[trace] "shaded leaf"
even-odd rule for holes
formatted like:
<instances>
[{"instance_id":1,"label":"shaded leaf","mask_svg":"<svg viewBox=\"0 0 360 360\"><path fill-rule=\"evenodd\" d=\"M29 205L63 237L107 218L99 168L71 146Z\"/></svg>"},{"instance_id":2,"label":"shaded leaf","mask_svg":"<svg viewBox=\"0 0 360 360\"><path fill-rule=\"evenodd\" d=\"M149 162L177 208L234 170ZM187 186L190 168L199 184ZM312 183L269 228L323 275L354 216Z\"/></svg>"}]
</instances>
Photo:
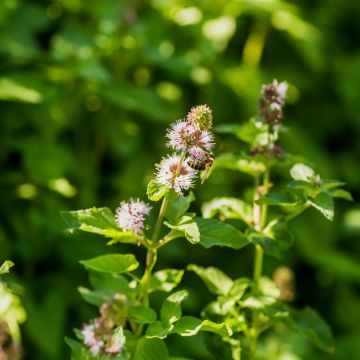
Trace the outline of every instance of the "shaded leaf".
<instances>
[{"instance_id":1,"label":"shaded leaf","mask_svg":"<svg viewBox=\"0 0 360 360\"><path fill-rule=\"evenodd\" d=\"M140 338L137 343L136 349L134 355L133 360L168 360L168 351L164 342L159 339Z\"/></svg>"},{"instance_id":2,"label":"shaded leaf","mask_svg":"<svg viewBox=\"0 0 360 360\"><path fill-rule=\"evenodd\" d=\"M179 219L184 215L189 208L191 203L195 200L195 196L191 191L187 196L179 197L174 198L176 199L169 200L168 206L167 207L165 217L170 222L174 224Z\"/></svg>"},{"instance_id":3,"label":"shaded leaf","mask_svg":"<svg viewBox=\"0 0 360 360\"><path fill-rule=\"evenodd\" d=\"M131 307L128 309L128 313L129 319L134 321L139 324L147 324L152 323L156 321L156 313L152 308L141 305L137 306Z\"/></svg>"},{"instance_id":4,"label":"shaded leaf","mask_svg":"<svg viewBox=\"0 0 360 360\"><path fill-rule=\"evenodd\" d=\"M195 220L198 226L200 233L200 244L206 248L209 248L213 246L220 246L229 247L235 249L239 249L249 244L249 239L240 231L231 225L224 223L214 219L210 219L196 218Z\"/></svg>"},{"instance_id":5,"label":"shaded leaf","mask_svg":"<svg viewBox=\"0 0 360 360\"><path fill-rule=\"evenodd\" d=\"M313 345L325 351L332 352L334 351L334 342L332 334L330 328L315 310L308 307L302 310L291 310L291 323L296 332L297 331L300 332L306 336Z\"/></svg>"},{"instance_id":6,"label":"shaded leaf","mask_svg":"<svg viewBox=\"0 0 360 360\"><path fill-rule=\"evenodd\" d=\"M233 286L233 281L224 273L220 270L214 267L205 268L192 264L187 267L188 270L193 271L203 280L205 284L208 288L210 292L220 295L226 295Z\"/></svg>"}]
</instances>

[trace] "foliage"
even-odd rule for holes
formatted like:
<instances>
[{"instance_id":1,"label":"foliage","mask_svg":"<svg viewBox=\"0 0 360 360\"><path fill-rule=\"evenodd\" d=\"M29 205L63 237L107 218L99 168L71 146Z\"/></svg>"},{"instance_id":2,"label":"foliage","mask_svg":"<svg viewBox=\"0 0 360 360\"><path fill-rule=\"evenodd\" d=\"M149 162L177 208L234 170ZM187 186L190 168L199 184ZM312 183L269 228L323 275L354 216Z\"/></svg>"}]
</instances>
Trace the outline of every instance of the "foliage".
<instances>
[{"instance_id":1,"label":"foliage","mask_svg":"<svg viewBox=\"0 0 360 360\"><path fill-rule=\"evenodd\" d=\"M22 329L26 359L69 359L69 351L63 341L64 336L72 337L72 329L96 313L91 307L84 307L76 288L78 284L86 284L86 275L76 262L108 253L107 244L86 235L69 236L58 214L63 209L91 208L96 204L114 209L120 198L143 195L153 171L153 163L163 151L162 129L196 103L207 103L214 108L217 125L231 122L232 127L244 125L243 120L254 114L260 85L275 77L288 80L290 84L286 121L292 131L281 133L281 142L289 153L300 153L316 164L316 172L327 178L339 178L347 183L346 188L358 200L360 183L358 138L360 121L358 109L359 61L357 42L359 6L353 1L311 3L303 1L194 1L74 1L5 0L0 3L1 57L0 96L2 113L1 148L1 190L2 208L0 230L2 260L11 259L17 266L9 277L24 286L22 297L28 317ZM360 279L359 254L359 208L355 203L338 202L333 225L323 221L315 203L299 217L288 228L295 234L295 242L282 261L296 273L295 305L302 307L306 303L317 309L332 327L336 340L334 359L350 358L359 352L359 297L357 290ZM205 268L216 265L234 278L251 273L251 247L232 252L227 247L206 249L181 241L174 241L165 248L158 269L168 269L166 283L153 282L154 287L174 288L172 279L179 281L183 273L176 270L196 261ZM249 202L250 177L227 169L213 172L189 209L199 214L200 204L216 198L235 198L243 191ZM203 303L212 299L201 292L195 276L189 273L182 279L191 296L185 303L189 314L197 315ZM173 349L186 351L186 358L212 359L201 337L174 340ZM328 358L307 348L301 340L279 326L276 330L283 344L297 343L305 359ZM242 230L248 212L228 204L225 212L231 226ZM224 128L215 155L233 152L239 146ZM264 266L265 275L272 275L279 265L278 259L267 257ZM270 205L273 210L292 214L293 199L290 194L290 205ZM273 336L265 336L261 352L274 347ZM273 170L275 181L290 170L281 165ZM142 263L143 253L135 247L137 260ZM116 277L120 290L124 283L120 273ZM246 158L238 166L250 169ZM160 300L155 292L154 304L158 306ZM100 275L91 274L94 283ZM333 214L326 205L326 214Z\"/></svg>"}]
</instances>

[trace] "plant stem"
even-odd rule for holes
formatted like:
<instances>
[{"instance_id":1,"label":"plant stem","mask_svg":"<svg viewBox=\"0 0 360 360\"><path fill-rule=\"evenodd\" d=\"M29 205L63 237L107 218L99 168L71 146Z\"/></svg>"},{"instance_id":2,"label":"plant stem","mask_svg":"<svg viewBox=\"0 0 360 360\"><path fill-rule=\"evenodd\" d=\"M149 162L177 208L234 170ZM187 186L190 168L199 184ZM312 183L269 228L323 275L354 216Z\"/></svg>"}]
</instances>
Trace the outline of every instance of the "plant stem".
<instances>
[{"instance_id":1,"label":"plant stem","mask_svg":"<svg viewBox=\"0 0 360 360\"><path fill-rule=\"evenodd\" d=\"M166 196L163 199L159 212L157 220L154 229L152 237L151 242L148 246L146 260L145 272L141 280L142 285L143 289L142 298L142 304L149 307L149 289L151 278L152 271L156 263L157 259L157 250L156 246L154 247L158 241L159 236L161 228L165 215L169 200ZM186 150L184 150L181 155L177 168L175 172L175 178L179 176L182 165L185 159L186 154ZM136 334L138 336L141 334L143 326L141 324L137 329Z\"/></svg>"},{"instance_id":2,"label":"plant stem","mask_svg":"<svg viewBox=\"0 0 360 360\"><path fill-rule=\"evenodd\" d=\"M266 204L260 205L256 204L256 202L260 197L261 195L265 195L267 192L269 187L270 171L267 163L265 172L263 176L263 181L261 187L259 185L259 176L255 178L255 189L253 211L253 221L255 230L261 232L264 228L266 226L268 206ZM255 251L253 277L255 285L255 290L257 294L259 291L259 283L261 278L262 272L264 254L264 250L261 244L255 244ZM258 312L254 309L253 317L252 326L249 330L250 344L250 349L251 359L256 359L256 354L257 340L260 333L258 327L259 320L259 316Z\"/></svg>"}]
</instances>

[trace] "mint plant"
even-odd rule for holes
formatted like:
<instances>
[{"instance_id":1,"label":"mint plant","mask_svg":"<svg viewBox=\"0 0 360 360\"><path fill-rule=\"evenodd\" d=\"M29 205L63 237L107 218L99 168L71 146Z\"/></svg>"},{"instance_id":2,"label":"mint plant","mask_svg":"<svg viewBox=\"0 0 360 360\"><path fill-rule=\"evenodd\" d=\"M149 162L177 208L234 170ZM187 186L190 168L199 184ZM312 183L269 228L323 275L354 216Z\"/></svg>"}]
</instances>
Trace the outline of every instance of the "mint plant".
<instances>
[{"instance_id":1,"label":"mint plant","mask_svg":"<svg viewBox=\"0 0 360 360\"><path fill-rule=\"evenodd\" d=\"M209 344L213 354L217 354L216 358L227 359L268 359L276 353L280 358L282 353L281 340L277 342L278 346L266 347L266 341L258 343L260 338L268 339L277 334L281 336L293 330L299 338L304 337L321 350L332 352L334 348L331 330L315 310L308 307L301 310L295 309L280 299L286 298L275 283L270 278L263 275L263 265L264 255L281 258L283 254L293 243L293 237L288 228L289 221L298 216L306 209L312 207L321 212L328 220L332 220L334 215L334 198L343 198L351 201L351 195L340 187L345 184L336 180L322 179L308 163L298 162L298 157L287 154L277 143L283 130L282 121L288 83L275 81L263 86L259 103L259 114L244 124L225 124L217 127L219 133L234 135L245 144L238 153L226 153L216 157L214 169L229 169L246 173L252 177L254 183L251 202L240 198L218 197L202 205L202 212L205 219L218 218L225 223L239 221L239 229L248 243L253 245L255 249L253 276L232 279L219 269L212 267L205 268L192 264L187 269L195 272L204 282L211 293L215 295L214 300L204 308L202 314L205 319L226 323L233 331L233 336L223 335L223 346L212 339ZM280 166L289 168L290 180L283 186L273 183L271 177L272 170ZM224 234L223 246L238 248L235 244L228 242Z\"/></svg>"},{"instance_id":2,"label":"mint plant","mask_svg":"<svg viewBox=\"0 0 360 360\"><path fill-rule=\"evenodd\" d=\"M200 242L200 232L213 234L211 238L206 238L205 246L210 246L214 243L222 243L222 236L230 235L228 241L235 243L245 243L244 236L239 233L239 239L235 238L238 232L227 225L215 220L208 220L204 223L192 213L187 212L195 196L191 193L185 196L185 192L195 186L198 170L208 170L211 163L214 140L212 132L212 112L206 105L200 105L192 109L185 120L180 120L171 125L167 133L167 145L175 152L163 158L157 166L154 179L148 184L147 193L149 200L153 202L162 201L156 222L153 226L149 226L146 219L153 207L138 198L121 202L114 214L109 208L92 208L83 210L63 212L63 216L72 231L79 230L100 235L108 239L108 245L119 245L120 253L112 253L81 261L90 274L90 283L94 289L80 288L80 293L86 301L98 307L100 316L82 325L81 329L75 330L78 340L66 339L72 350L72 359L113 359L160 360L170 358L164 339L171 334L186 336L196 335L200 331L206 331L226 337L231 335L231 330L227 324L182 315L181 303L187 298L188 292L184 289L172 292L180 282L184 273L184 269L155 269L160 249L173 240L184 237L193 243ZM146 260L142 267L133 254L121 253L121 244L130 244L144 248L146 252ZM151 294L159 291L171 293L165 300L158 312L152 307Z\"/></svg>"}]
</instances>

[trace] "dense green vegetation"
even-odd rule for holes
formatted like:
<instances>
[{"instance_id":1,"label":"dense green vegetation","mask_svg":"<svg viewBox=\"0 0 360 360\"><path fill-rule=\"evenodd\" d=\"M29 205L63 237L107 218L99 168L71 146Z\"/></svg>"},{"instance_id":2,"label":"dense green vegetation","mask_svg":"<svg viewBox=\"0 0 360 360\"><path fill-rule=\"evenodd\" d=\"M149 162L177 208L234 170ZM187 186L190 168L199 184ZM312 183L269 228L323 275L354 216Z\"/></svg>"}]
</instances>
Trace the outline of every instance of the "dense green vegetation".
<instances>
[{"instance_id":1,"label":"dense green vegetation","mask_svg":"<svg viewBox=\"0 0 360 360\"><path fill-rule=\"evenodd\" d=\"M354 203L338 202L334 222L329 223L313 209L292 222L291 227L296 236L295 244L281 260L266 259L264 271L269 277L280 264L288 265L296 273L296 294L293 303L300 308L308 304L315 308L331 326L336 340L336 352L332 355L315 352L306 359L360 359L360 321L359 298L360 268L359 259L360 209L356 202L359 195L360 115L357 107L360 82L360 53L358 47L360 6L354 1L307 1L213 0L89 1L73 0L47 1L3 0L0 4L0 95L2 118L0 135L1 187L2 210L0 228L1 260L10 259L16 264L6 279L21 296L28 317L22 328L25 358L57 360L69 358L69 350L64 342L64 336L72 336L72 329L97 314L96 309L84 304L77 290L77 285L88 285L87 275L77 261L107 253L108 249L103 239L80 234L75 237L66 233L59 211L106 205L114 209L122 199L145 196L147 182L152 178L154 165L165 152L164 129L193 105L206 103L213 109L215 126L224 123L242 123L257 111L257 101L261 84L276 78L290 82L289 95L284 122L291 130L281 136L281 144L289 153L302 154L316 165L316 171L324 177L343 180L355 199ZM164 250L158 267L181 268L192 262L205 266L216 265L234 278L252 272L252 247L239 252L228 249L206 250L183 241L176 241ZM203 187L197 189L197 201L191 209L199 212L200 202L219 196L232 196L243 192L253 184L248 176L225 170L216 170ZM203 304L211 300L206 289L194 274L186 273L182 282L190 294L185 306L187 314L199 314ZM175 348L195 359L212 359L199 339L168 338ZM218 135L215 154L238 149L238 142L230 135ZM143 259L145 255L139 248L137 257Z\"/></svg>"}]
</instances>

